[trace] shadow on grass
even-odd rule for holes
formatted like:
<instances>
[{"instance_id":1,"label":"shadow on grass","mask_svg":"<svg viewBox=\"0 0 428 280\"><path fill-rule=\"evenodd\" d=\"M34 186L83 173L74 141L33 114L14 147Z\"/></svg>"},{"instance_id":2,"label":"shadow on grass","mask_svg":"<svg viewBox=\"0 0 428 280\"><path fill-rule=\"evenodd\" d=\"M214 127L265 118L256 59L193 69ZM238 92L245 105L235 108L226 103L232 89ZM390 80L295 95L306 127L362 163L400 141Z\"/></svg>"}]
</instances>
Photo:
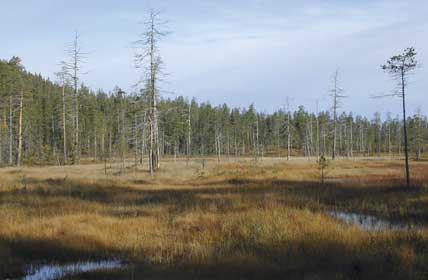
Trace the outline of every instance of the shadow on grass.
<instances>
[{"instance_id":1,"label":"shadow on grass","mask_svg":"<svg viewBox=\"0 0 428 280\"><path fill-rule=\"evenodd\" d=\"M409 188L401 186L399 181L389 181L386 185L352 183L347 180L343 182L329 182L323 185L318 182L304 182L275 179L263 179L231 178L219 180L208 180L193 184L180 182L172 186L184 188L150 188L150 182L141 180L133 182L137 187L126 187L118 185L114 182L105 181L87 182L69 179L53 179L39 180L29 177L26 184L36 186L28 190L15 192L0 192L0 201L17 203L22 207L34 208L41 207L40 202L49 198L71 198L83 201L122 206L167 206L170 213L179 213L197 208L204 211L213 211L225 213L246 210L243 206L237 206L234 195L239 195L248 207L263 207L264 202L263 197L270 196L278 203L290 207L323 210L332 208L355 212L375 215L394 220L405 219L413 219L419 223L428 221L428 192L420 188ZM128 217L151 215L147 212L141 211L137 213L111 213L115 216ZM141 184L145 188L138 188Z\"/></svg>"},{"instance_id":2,"label":"shadow on grass","mask_svg":"<svg viewBox=\"0 0 428 280\"><path fill-rule=\"evenodd\" d=\"M125 251L116 251L99 244L94 244L94 240L87 240L89 246L79 249L73 248L74 244L66 244L50 240L40 240L22 239L10 240L0 239L0 247L3 252L7 251L11 254L0 256L0 279L14 278L23 276L25 265L32 264L59 264L80 261L94 261L112 258L118 258L123 260L126 266L115 271L101 271L72 276L66 279L241 279L410 279L414 276L415 263L403 268L403 259L398 250L392 248L386 249L390 241L379 241L372 245L361 248L353 248L331 239L290 240L285 244L261 243L252 239L233 239L227 251L222 250L214 251L210 257L196 261L185 256L179 257L172 263L168 265L137 261L133 259L131 252Z\"/></svg>"},{"instance_id":3,"label":"shadow on grass","mask_svg":"<svg viewBox=\"0 0 428 280\"><path fill-rule=\"evenodd\" d=\"M42 239L34 239L16 238L12 240L0 236L0 279L5 279L22 277L25 271L26 265L33 264L56 263L63 263L80 261L97 260L102 259L107 257L114 258L125 256L123 252L114 251L110 248L106 248L101 244L94 240L90 240L86 237L83 237L90 246L86 248L77 248L71 244L52 240ZM109 252L108 256L105 252Z\"/></svg>"}]
</instances>

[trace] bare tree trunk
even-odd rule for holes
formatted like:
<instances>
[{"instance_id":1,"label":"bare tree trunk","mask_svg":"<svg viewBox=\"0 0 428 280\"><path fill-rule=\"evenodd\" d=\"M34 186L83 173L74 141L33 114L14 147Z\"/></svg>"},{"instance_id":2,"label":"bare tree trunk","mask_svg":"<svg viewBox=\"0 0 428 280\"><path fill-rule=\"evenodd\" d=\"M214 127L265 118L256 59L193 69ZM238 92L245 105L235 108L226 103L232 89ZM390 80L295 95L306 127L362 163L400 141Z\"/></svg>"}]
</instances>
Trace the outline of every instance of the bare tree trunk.
<instances>
[{"instance_id":1,"label":"bare tree trunk","mask_svg":"<svg viewBox=\"0 0 428 280\"><path fill-rule=\"evenodd\" d=\"M322 153L323 155L327 153L326 144L326 135L324 125L322 131L323 147L323 151Z\"/></svg>"},{"instance_id":2,"label":"bare tree trunk","mask_svg":"<svg viewBox=\"0 0 428 280\"><path fill-rule=\"evenodd\" d=\"M53 159L55 160L55 164L59 166L61 165L61 162L57 153L56 133L55 126L55 122L54 115L52 115L51 118L52 137L51 141L53 152Z\"/></svg>"},{"instance_id":3,"label":"bare tree trunk","mask_svg":"<svg viewBox=\"0 0 428 280\"><path fill-rule=\"evenodd\" d=\"M89 134L87 135L86 152L87 156L91 156L91 138Z\"/></svg>"},{"instance_id":4,"label":"bare tree trunk","mask_svg":"<svg viewBox=\"0 0 428 280\"><path fill-rule=\"evenodd\" d=\"M230 144L229 134L230 133L226 132L226 134L225 138L222 143L223 147L222 146L223 152L226 156L227 154L227 159L229 162L230 158L230 151L229 142ZM227 131L227 129L225 130ZM225 142L226 140L226 144Z\"/></svg>"},{"instance_id":5,"label":"bare tree trunk","mask_svg":"<svg viewBox=\"0 0 428 280\"><path fill-rule=\"evenodd\" d=\"M217 163L219 164L221 160L221 155L220 138L221 136L216 124L215 131L214 139L215 149L215 153L217 157Z\"/></svg>"},{"instance_id":6,"label":"bare tree trunk","mask_svg":"<svg viewBox=\"0 0 428 280\"><path fill-rule=\"evenodd\" d=\"M288 110L287 127L287 160L290 160L291 152L291 142L290 121L291 115L289 110Z\"/></svg>"},{"instance_id":7,"label":"bare tree trunk","mask_svg":"<svg viewBox=\"0 0 428 280\"><path fill-rule=\"evenodd\" d=\"M392 150L391 143L391 125L389 121L388 123L388 152L391 157Z\"/></svg>"},{"instance_id":8,"label":"bare tree trunk","mask_svg":"<svg viewBox=\"0 0 428 280\"><path fill-rule=\"evenodd\" d=\"M174 147L174 162L178 161L177 160L178 155L179 151L179 146L177 140L175 140Z\"/></svg>"},{"instance_id":9,"label":"bare tree trunk","mask_svg":"<svg viewBox=\"0 0 428 280\"><path fill-rule=\"evenodd\" d=\"M159 168L159 161L158 163L159 155L159 146L158 129L157 114L156 105L156 101L152 101L151 117L150 128L150 172L151 176L155 176L154 175L155 170ZM153 96L153 99L155 99L155 96Z\"/></svg>"},{"instance_id":10,"label":"bare tree trunk","mask_svg":"<svg viewBox=\"0 0 428 280\"><path fill-rule=\"evenodd\" d=\"M405 153L406 177L406 183L409 188L410 184L410 170L409 163L408 146L407 125L406 113L405 94L405 76L404 69L401 73L402 96L403 112L403 119L404 137L404 141L405 145L404 149Z\"/></svg>"},{"instance_id":11,"label":"bare tree trunk","mask_svg":"<svg viewBox=\"0 0 428 280\"><path fill-rule=\"evenodd\" d=\"M120 117L118 125L120 125L120 132L121 130L120 139L120 153L122 165L122 174L125 174L126 170L127 142L128 144L126 129L126 120L125 116L126 112L126 108L123 105L124 101L122 99L121 112Z\"/></svg>"},{"instance_id":12,"label":"bare tree trunk","mask_svg":"<svg viewBox=\"0 0 428 280\"><path fill-rule=\"evenodd\" d=\"M67 164L68 159L67 152L67 143L66 124L66 112L65 93L65 86L63 83L62 88L62 121L63 139L63 158L64 164Z\"/></svg>"},{"instance_id":13,"label":"bare tree trunk","mask_svg":"<svg viewBox=\"0 0 428 280\"><path fill-rule=\"evenodd\" d=\"M258 158L260 156L260 152L259 137L259 122L258 115L256 115L256 157Z\"/></svg>"},{"instance_id":14,"label":"bare tree trunk","mask_svg":"<svg viewBox=\"0 0 428 280\"><path fill-rule=\"evenodd\" d=\"M23 103L24 93L22 89L21 91L20 102L19 117L18 136L18 149L17 162L17 166L19 167L21 166L22 148L22 132L23 114Z\"/></svg>"},{"instance_id":15,"label":"bare tree trunk","mask_svg":"<svg viewBox=\"0 0 428 280\"><path fill-rule=\"evenodd\" d=\"M138 164L138 145L139 147L138 138L138 120L137 113L135 113L134 118L134 166L135 173L137 172Z\"/></svg>"},{"instance_id":16,"label":"bare tree trunk","mask_svg":"<svg viewBox=\"0 0 428 280\"><path fill-rule=\"evenodd\" d=\"M276 139L277 137L276 141L277 143L276 142L277 146L277 155L279 159L281 157L280 144L280 128L277 124Z\"/></svg>"},{"instance_id":17,"label":"bare tree trunk","mask_svg":"<svg viewBox=\"0 0 428 280\"><path fill-rule=\"evenodd\" d=\"M110 126L109 133L109 159L111 159L112 155L112 133L111 129L112 129Z\"/></svg>"},{"instance_id":18,"label":"bare tree trunk","mask_svg":"<svg viewBox=\"0 0 428 280\"><path fill-rule=\"evenodd\" d=\"M421 115L419 111L416 117L417 121L416 125L415 146L415 160L418 161L420 160L421 148Z\"/></svg>"},{"instance_id":19,"label":"bare tree trunk","mask_svg":"<svg viewBox=\"0 0 428 280\"><path fill-rule=\"evenodd\" d=\"M333 142L332 153L332 157L333 161L336 157L337 145L337 111L339 107L339 99L346 97L345 95L341 95L342 90L339 86L338 82L339 76L339 70L336 70L334 75L333 78L333 87L331 90L332 94L331 95L333 98Z\"/></svg>"},{"instance_id":20,"label":"bare tree trunk","mask_svg":"<svg viewBox=\"0 0 428 280\"><path fill-rule=\"evenodd\" d=\"M245 140L246 137L243 137L242 140L242 155L244 156L246 155L246 151ZM246 130L247 134L247 140L248 140L250 136L249 135L249 130L247 129L246 128L247 132ZM248 145L250 145L249 143Z\"/></svg>"},{"instance_id":21,"label":"bare tree trunk","mask_svg":"<svg viewBox=\"0 0 428 280\"><path fill-rule=\"evenodd\" d=\"M191 154L191 102L189 102L188 115L188 127L187 144L187 164L188 166L189 162Z\"/></svg>"},{"instance_id":22,"label":"bare tree trunk","mask_svg":"<svg viewBox=\"0 0 428 280\"><path fill-rule=\"evenodd\" d=\"M79 107L78 96L77 83L77 79L75 79L74 86L74 138L73 157L73 164L78 164L79 160L78 150L79 144Z\"/></svg>"},{"instance_id":23,"label":"bare tree trunk","mask_svg":"<svg viewBox=\"0 0 428 280\"><path fill-rule=\"evenodd\" d=\"M97 137L97 127L95 124L94 131L94 160L97 160L98 153L97 148L98 148Z\"/></svg>"},{"instance_id":24,"label":"bare tree trunk","mask_svg":"<svg viewBox=\"0 0 428 280\"><path fill-rule=\"evenodd\" d=\"M222 135L220 132L218 135L217 142L218 146L217 150L218 154L217 153L218 159L218 163L220 163L221 159L221 153L222 155L221 146Z\"/></svg>"},{"instance_id":25,"label":"bare tree trunk","mask_svg":"<svg viewBox=\"0 0 428 280\"><path fill-rule=\"evenodd\" d=\"M101 153L104 158L105 156L105 132L104 134L105 129L103 129L103 132L101 136Z\"/></svg>"},{"instance_id":26,"label":"bare tree trunk","mask_svg":"<svg viewBox=\"0 0 428 280\"><path fill-rule=\"evenodd\" d=\"M401 159L402 145L402 132L401 127L397 126L398 140L398 155Z\"/></svg>"},{"instance_id":27,"label":"bare tree trunk","mask_svg":"<svg viewBox=\"0 0 428 280\"><path fill-rule=\"evenodd\" d=\"M79 129L79 100L78 91L79 75L82 69L83 57L84 55L81 51L79 43L79 35L80 34L76 33L74 39L69 48L68 51L71 61L65 65L71 70L71 78L73 83L74 103L74 141L73 160L73 164L80 164L80 159L81 153Z\"/></svg>"},{"instance_id":28,"label":"bare tree trunk","mask_svg":"<svg viewBox=\"0 0 428 280\"><path fill-rule=\"evenodd\" d=\"M353 121L351 118L350 125L350 142L349 146L350 144L349 150L350 148L350 155L351 159L353 156Z\"/></svg>"},{"instance_id":29,"label":"bare tree trunk","mask_svg":"<svg viewBox=\"0 0 428 280\"><path fill-rule=\"evenodd\" d=\"M239 157L238 156L238 149L236 135L236 124L234 127L234 134L233 138L234 136L233 142L234 140L234 150L235 158Z\"/></svg>"},{"instance_id":30,"label":"bare tree trunk","mask_svg":"<svg viewBox=\"0 0 428 280\"><path fill-rule=\"evenodd\" d=\"M159 137L157 109L156 82L157 70L158 66L155 60L155 36L156 32L155 25L155 20L156 16L153 12L151 15L150 22L149 40L150 48L149 57L150 55L150 93L151 102L150 115L150 164L149 164L151 176L154 176L154 171L160 167L159 158L160 151L159 142Z\"/></svg>"},{"instance_id":31,"label":"bare tree trunk","mask_svg":"<svg viewBox=\"0 0 428 280\"><path fill-rule=\"evenodd\" d=\"M314 149L313 140L313 126L312 115L311 113L310 117L309 130L310 150L309 152L311 157L313 154Z\"/></svg>"},{"instance_id":32,"label":"bare tree trunk","mask_svg":"<svg viewBox=\"0 0 428 280\"><path fill-rule=\"evenodd\" d=\"M349 139L347 138L348 136L347 132L348 133L347 129L348 129L346 121L347 120L343 120L343 122L340 127L341 138L340 142L341 140L341 155L347 154L348 157L348 141Z\"/></svg>"},{"instance_id":33,"label":"bare tree trunk","mask_svg":"<svg viewBox=\"0 0 428 280\"><path fill-rule=\"evenodd\" d=\"M316 103L316 150L318 160L320 157L320 149L321 151L320 142L320 128L319 115L318 104L318 100Z\"/></svg>"},{"instance_id":34,"label":"bare tree trunk","mask_svg":"<svg viewBox=\"0 0 428 280\"><path fill-rule=\"evenodd\" d=\"M317 131L317 139L316 137L317 144L316 142L317 148L316 146L317 152L317 156L319 159L320 155L320 133L319 120L319 116L317 116L317 125L316 123L317 127L316 129Z\"/></svg>"},{"instance_id":35,"label":"bare tree trunk","mask_svg":"<svg viewBox=\"0 0 428 280\"><path fill-rule=\"evenodd\" d=\"M144 163L143 162L144 154L146 147L146 134L145 136L146 128L146 113L144 113L143 121L142 132L141 150L140 157L140 164Z\"/></svg>"},{"instance_id":36,"label":"bare tree trunk","mask_svg":"<svg viewBox=\"0 0 428 280\"><path fill-rule=\"evenodd\" d=\"M3 121L3 126L0 126L0 165L4 164L3 163L3 127L6 127L6 118L4 114L4 117L2 121Z\"/></svg>"},{"instance_id":37,"label":"bare tree trunk","mask_svg":"<svg viewBox=\"0 0 428 280\"><path fill-rule=\"evenodd\" d=\"M9 98L9 165L13 165L13 100L11 95Z\"/></svg>"},{"instance_id":38,"label":"bare tree trunk","mask_svg":"<svg viewBox=\"0 0 428 280\"><path fill-rule=\"evenodd\" d=\"M336 151L337 133L337 115L336 111L337 109L337 102L335 97L335 99L333 108L334 112L333 123L334 126L333 139L332 158L334 160L336 157Z\"/></svg>"}]
</instances>

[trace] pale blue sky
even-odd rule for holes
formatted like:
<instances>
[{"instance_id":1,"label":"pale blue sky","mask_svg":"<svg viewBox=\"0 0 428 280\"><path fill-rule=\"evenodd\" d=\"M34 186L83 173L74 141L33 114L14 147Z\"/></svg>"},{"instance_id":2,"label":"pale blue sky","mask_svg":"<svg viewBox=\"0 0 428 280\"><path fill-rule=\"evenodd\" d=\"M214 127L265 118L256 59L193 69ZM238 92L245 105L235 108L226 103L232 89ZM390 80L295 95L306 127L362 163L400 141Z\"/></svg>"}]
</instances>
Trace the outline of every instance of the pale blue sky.
<instances>
[{"instance_id":1,"label":"pale blue sky","mask_svg":"<svg viewBox=\"0 0 428 280\"><path fill-rule=\"evenodd\" d=\"M312 0L304 1L270 0L185 0L181 1L167 0L148 1L126 0L76 0L72 1L52 0L0 0L0 33L2 37L0 45L0 58L7 59L14 55L20 56L28 70L54 79L53 73L58 70L58 62L65 59L64 45L71 40L76 30L80 33L84 49L88 54L86 69L90 71L83 79L85 83L94 89L110 90L117 85L129 91L139 78L138 70L133 67L133 49L130 42L136 40L142 26L137 23L143 20L150 8L163 9L165 18L170 20L169 29L174 32L162 42L161 48L168 76L162 87L177 94L192 97L215 104L226 102L235 106L247 106L253 102L259 110L272 111L285 104L287 95L291 98L293 106L302 105L314 111L318 99L320 109L329 109L328 91L332 74L338 66L341 72L341 85L350 97L344 100L343 110L351 110L371 116L375 111L400 113L399 99L371 100L370 95L388 93L393 89L394 85L390 78L380 70L380 66L387 58L409 46L414 46L422 63L428 61L428 2L424 0L375 0L347 1ZM423 65L411 79L409 90L409 107L412 114L418 107L427 114L428 66Z\"/></svg>"}]
</instances>

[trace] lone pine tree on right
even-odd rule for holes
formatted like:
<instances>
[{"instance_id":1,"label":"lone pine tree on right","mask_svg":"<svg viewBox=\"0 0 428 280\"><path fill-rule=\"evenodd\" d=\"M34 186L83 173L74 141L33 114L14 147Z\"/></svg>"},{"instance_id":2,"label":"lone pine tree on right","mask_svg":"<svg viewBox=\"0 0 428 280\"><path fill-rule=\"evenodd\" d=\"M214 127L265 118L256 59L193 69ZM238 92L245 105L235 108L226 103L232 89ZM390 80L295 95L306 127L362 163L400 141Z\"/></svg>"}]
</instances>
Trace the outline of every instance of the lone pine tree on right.
<instances>
[{"instance_id":1,"label":"lone pine tree on right","mask_svg":"<svg viewBox=\"0 0 428 280\"><path fill-rule=\"evenodd\" d=\"M418 64L416 58L416 54L415 48L411 47L405 49L403 53L398 55L392 56L387 62L387 63L381 66L384 71L392 76L398 83L397 85L399 89L398 93L391 95L400 97L402 100L403 120L404 138L405 163L406 173L406 183L409 188L410 184L410 175L409 158L408 135L407 131L406 108L406 90L408 83L408 78L409 74L417 68Z\"/></svg>"}]
</instances>

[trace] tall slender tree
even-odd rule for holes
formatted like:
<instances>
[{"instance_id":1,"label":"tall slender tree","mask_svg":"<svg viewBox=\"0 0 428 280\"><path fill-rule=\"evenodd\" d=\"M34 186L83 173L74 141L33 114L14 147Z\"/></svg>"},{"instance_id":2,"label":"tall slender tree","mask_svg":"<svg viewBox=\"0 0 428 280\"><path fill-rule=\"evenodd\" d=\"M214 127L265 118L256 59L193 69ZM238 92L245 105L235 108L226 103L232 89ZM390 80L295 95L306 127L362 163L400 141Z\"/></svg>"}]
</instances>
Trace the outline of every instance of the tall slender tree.
<instances>
[{"instance_id":1,"label":"tall slender tree","mask_svg":"<svg viewBox=\"0 0 428 280\"><path fill-rule=\"evenodd\" d=\"M344 98L347 96L342 94L343 93L343 89L339 86L339 69L336 69L336 70L333 76L332 87L330 91L331 92L330 96L332 97L333 104L332 108L333 112L333 142L332 153L332 157L333 161L336 157L337 143L337 128L338 112L337 112L340 106L340 99Z\"/></svg>"},{"instance_id":2,"label":"tall slender tree","mask_svg":"<svg viewBox=\"0 0 428 280\"><path fill-rule=\"evenodd\" d=\"M167 36L166 32L161 31L161 27L168 22L161 20L161 13L157 11L151 11L148 19L144 24L144 30L139 40L135 42L138 49L135 55L136 64L137 68L144 68L144 77L142 81L146 83L146 91L149 107L148 115L150 131L149 163L150 173L153 177L155 172L160 166L160 148L159 133L158 110L159 89L158 84L160 77L162 61L159 49L159 43L162 37Z\"/></svg>"},{"instance_id":3,"label":"tall slender tree","mask_svg":"<svg viewBox=\"0 0 428 280\"><path fill-rule=\"evenodd\" d=\"M73 164L80 164L80 155L81 153L80 146L79 115L80 108L79 101L79 92L78 88L80 80L80 75L84 74L82 70L86 55L82 50L79 33L76 32L73 41L67 45L66 52L69 58L69 59L65 64L71 76L74 98L74 135Z\"/></svg>"},{"instance_id":4,"label":"tall slender tree","mask_svg":"<svg viewBox=\"0 0 428 280\"><path fill-rule=\"evenodd\" d=\"M19 113L18 132L18 141L17 160L17 166L19 167L21 166L22 154L22 148L23 136L22 132L23 128L23 106L24 94L24 90L22 87L19 100Z\"/></svg>"},{"instance_id":5,"label":"tall slender tree","mask_svg":"<svg viewBox=\"0 0 428 280\"><path fill-rule=\"evenodd\" d=\"M402 54L399 54L391 57L387 62L387 63L381 66L384 71L389 74L397 81L399 89L399 93L392 95L395 96L399 96L402 101L403 120L404 140L405 162L406 176L406 183L409 188L410 184L410 178L409 155L408 139L407 130L406 103L406 88L408 84L408 77L411 72L415 70L418 65L416 58L416 54L415 48L411 47L405 49Z\"/></svg>"}]
</instances>

